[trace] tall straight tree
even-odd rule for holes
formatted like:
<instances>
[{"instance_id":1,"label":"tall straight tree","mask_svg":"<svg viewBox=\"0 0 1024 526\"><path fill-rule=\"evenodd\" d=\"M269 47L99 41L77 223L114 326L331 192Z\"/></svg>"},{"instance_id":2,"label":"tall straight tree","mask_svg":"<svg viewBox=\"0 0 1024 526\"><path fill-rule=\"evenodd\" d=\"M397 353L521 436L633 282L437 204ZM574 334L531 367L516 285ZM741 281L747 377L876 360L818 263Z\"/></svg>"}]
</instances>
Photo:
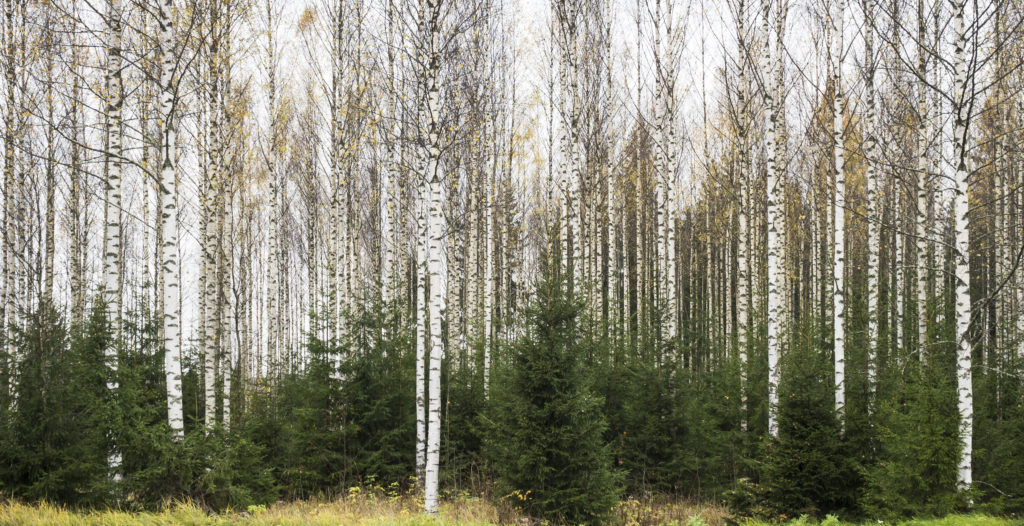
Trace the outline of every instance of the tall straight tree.
<instances>
[{"instance_id":1,"label":"tall straight tree","mask_svg":"<svg viewBox=\"0 0 1024 526\"><path fill-rule=\"evenodd\" d=\"M737 68L738 82L736 118L737 122L736 149L738 159L737 184L738 189L735 193L738 200L737 207L737 247L736 251L737 265L736 340L740 365L740 395L742 412L741 427L746 430L747 422L747 396L746 387L748 353L747 340L751 322L751 299L749 251L750 241L749 217L750 213L749 182L751 169L748 134L750 123L750 112L748 105L751 95L750 83L748 77L748 66L750 65L746 22L747 14L747 0L738 0L736 4L737 32Z\"/></svg>"},{"instance_id":2,"label":"tall straight tree","mask_svg":"<svg viewBox=\"0 0 1024 526\"><path fill-rule=\"evenodd\" d=\"M927 286L928 278L927 257L928 187L930 183L929 172L930 161L929 157L931 137L930 130L929 106L927 98L928 84L928 57L931 51L927 49L927 13L924 0L917 1L918 30L917 40L918 48L917 117L918 123L917 146L917 170L915 182L916 196L915 220L916 280L916 295L918 339L917 356L923 360L927 350Z\"/></svg>"},{"instance_id":3,"label":"tall straight tree","mask_svg":"<svg viewBox=\"0 0 1024 526\"><path fill-rule=\"evenodd\" d=\"M879 307L878 303L879 291L879 261L880 225L877 202L878 172L877 111L876 104L874 39L875 35L875 18L874 0L863 0L864 23L864 77L866 104L866 117L864 137L864 149L866 168L867 244L868 253L867 270L867 378L870 400L867 408L872 411L875 386Z\"/></svg>"},{"instance_id":4,"label":"tall straight tree","mask_svg":"<svg viewBox=\"0 0 1024 526\"><path fill-rule=\"evenodd\" d=\"M266 297L266 315L268 330L267 358L270 366L269 371L272 376L278 372L282 360L283 304L281 280L281 258L280 235L281 210L279 158L284 147L281 117L277 88L277 45L273 37L277 18L272 0L267 0L265 4L267 31L267 45L268 107L270 122L270 133L267 160L267 175L269 191L269 214L267 271L268 275Z\"/></svg>"},{"instance_id":5,"label":"tall straight tree","mask_svg":"<svg viewBox=\"0 0 1024 526\"><path fill-rule=\"evenodd\" d=\"M107 149L105 153L106 173L104 219L104 276L103 289L110 334L105 352L105 357L113 374L107 388L116 391L117 349L121 334L121 231L122 127L122 111L124 103L124 92L122 81L122 8L120 0L111 0L108 5L107 20L107 62L105 106ZM111 470L117 470L120 465L120 456L115 450L108 461Z\"/></svg>"},{"instance_id":6,"label":"tall straight tree","mask_svg":"<svg viewBox=\"0 0 1024 526\"><path fill-rule=\"evenodd\" d=\"M444 221L441 155L441 61L443 0L422 0L420 45L421 77L424 81L423 115L427 118L419 124L425 128L422 157L425 161L424 177L429 185L428 218L429 241L427 270L429 293L429 361L427 374L428 396L428 412L425 475L425 512L437 514L438 504L441 416L441 361L444 354L444 342L442 338L442 313L446 296L447 278L443 258L447 237Z\"/></svg>"},{"instance_id":7,"label":"tall straight tree","mask_svg":"<svg viewBox=\"0 0 1024 526\"><path fill-rule=\"evenodd\" d=\"M768 430L771 437L778 437L778 389L780 377L779 362L781 351L781 317L785 293L783 289L783 264L785 236L780 230L784 212L782 187L783 183L776 169L776 151L777 147L776 126L779 110L774 103L774 68L782 66L778 56L773 57L770 19L772 0L762 0L763 9L764 65L765 69L762 74L764 106L767 113L765 138L767 179L766 188L768 225L767 234L768 309L767 330L768 354Z\"/></svg>"},{"instance_id":8,"label":"tall straight tree","mask_svg":"<svg viewBox=\"0 0 1024 526\"><path fill-rule=\"evenodd\" d=\"M6 110L4 132L4 227L3 232L4 270L2 307L3 311L2 326L5 356L14 356L12 330L15 324L15 265L16 253L15 246L16 224L15 157L17 120L16 115L17 109L16 88L17 84L16 69L17 41L15 37L15 6L13 0L6 0L5 5L5 47L6 61L5 74Z\"/></svg>"},{"instance_id":9,"label":"tall straight tree","mask_svg":"<svg viewBox=\"0 0 1024 526\"><path fill-rule=\"evenodd\" d=\"M219 199L220 171L221 162L219 101L220 93L219 76L220 60L220 1L210 0L208 7L206 30L210 36L207 45L207 81L204 96L207 117L206 136L205 180L201 186L201 198L202 216L200 220L200 236L202 259L200 269L200 311L203 316L201 330L203 340L200 344L202 348L205 409L204 422L207 427L213 426L216 410L216 358L219 353L219 308L217 255L222 237L216 227L215 217Z\"/></svg>"},{"instance_id":10,"label":"tall straight tree","mask_svg":"<svg viewBox=\"0 0 1024 526\"><path fill-rule=\"evenodd\" d=\"M173 26L174 0L158 0L157 19L159 30L158 41L161 60L160 85L161 166L160 177L160 190L162 206L160 223L163 236L162 265L162 284L163 308L162 319L168 413L168 420L173 440L180 441L184 436L181 360L181 309L180 270L178 262L178 237L177 190L175 120L176 89L174 78L176 61L175 50L175 35Z\"/></svg>"},{"instance_id":11,"label":"tall straight tree","mask_svg":"<svg viewBox=\"0 0 1024 526\"><path fill-rule=\"evenodd\" d=\"M845 146L843 142L844 112L842 77L842 69L844 49L844 33L845 0L834 0L834 10L830 17L831 23L833 110L832 138L834 161L833 240L833 324L835 411L842 427L845 417L846 393L845 370L845 330L846 306L845 283L846 266L845 235L846 193Z\"/></svg>"},{"instance_id":12,"label":"tall straight tree","mask_svg":"<svg viewBox=\"0 0 1024 526\"><path fill-rule=\"evenodd\" d=\"M561 92L562 130L561 128L563 178L562 183L565 188L565 216L562 225L562 235L564 268L573 268L574 282L581 275L582 251L582 236L580 210L580 182L582 175L581 115L580 78L580 46L581 18L584 0L553 0L552 5L556 21L554 38L559 47L559 77Z\"/></svg>"},{"instance_id":13,"label":"tall straight tree","mask_svg":"<svg viewBox=\"0 0 1024 526\"><path fill-rule=\"evenodd\" d=\"M88 237L84 219L87 200L87 194L84 187L86 180L82 164L83 158L82 101L81 47L78 35L78 16L74 11L71 23L73 36L69 69L72 76L72 83L69 104L70 134L71 135L68 192L68 209L69 235L71 244L69 256L70 262L71 321L73 326L81 327L85 317L87 253L86 249ZM0 299L0 309L4 309L5 299ZM5 321L0 315L0 325ZM0 288L4 281L0 278Z\"/></svg>"},{"instance_id":14,"label":"tall straight tree","mask_svg":"<svg viewBox=\"0 0 1024 526\"><path fill-rule=\"evenodd\" d=\"M953 266L955 294L955 319L957 347L957 387L960 452L957 474L957 484L960 489L970 489L973 483L972 459L973 447L973 405L971 319L969 252L970 248L968 191L969 187L969 176L967 147L970 134L968 123L973 88L969 83L967 67L967 30L965 20L966 0L952 0L952 9L954 38L953 61L954 83L952 96L954 115L953 138L953 162L956 168L955 172L953 206L955 243L954 247Z\"/></svg>"}]
</instances>

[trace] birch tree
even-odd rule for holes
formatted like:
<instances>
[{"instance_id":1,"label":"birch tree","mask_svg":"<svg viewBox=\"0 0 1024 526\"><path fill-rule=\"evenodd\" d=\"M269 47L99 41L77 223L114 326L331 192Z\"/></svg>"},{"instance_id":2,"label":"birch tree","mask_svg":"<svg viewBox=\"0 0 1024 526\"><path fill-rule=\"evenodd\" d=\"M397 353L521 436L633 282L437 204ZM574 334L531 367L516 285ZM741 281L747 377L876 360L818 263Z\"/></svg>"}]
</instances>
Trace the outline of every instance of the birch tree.
<instances>
[{"instance_id":1,"label":"birch tree","mask_svg":"<svg viewBox=\"0 0 1024 526\"><path fill-rule=\"evenodd\" d=\"M176 150L175 123L176 87L174 80L176 59L173 20L175 7L173 0L160 0L156 10L159 29L158 41L161 60L160 85L161 166L160 175L160 190L162 203L161 218L161 230L163 234L162 273L162 320L167 392L168 418L173 440L180 441L184 436L181 377L180 270L178 259L177 175L175 161Z\"/></svg>"},{"instance_id":2,"label":"birch tree","mask_svg":"<svg viewBox=\"0 0 1024 526\"><path fill-rule=\"evenodd\" d=\"M928 78L927 19L925 5L925 0L917 0L918 30L917 40L918 48L917 118L918 122L917 149L918 164L915 183L916 197L915 229L916 271L916 291L918 342L918 357L923 361L927 352L927 312L928 308L927 293L927 221L929 174L929 145L931 138L929 127L931 123L927 96L928 86Z\"/></svg>"},{"instance_id":3,"label":"birch tree","mask_svg":"<svg viewBox=\"0 0 1024 526\"><path fill-rule=\"evenodd\" d=\"M740 424L744 430L747 425L747 398L746 387L748 352L747 336L751 323L751 302L748 251L750 233L748 225L749 203L749 175L751 168L749 153L748 131L750 122L748 104L750 96L750 85L747 75L749 53L746 26L746 0L738 0L736 4L737 36L737 70L738 80L737 103L737 133L736 148L738 159L737 182L738 190L736 194L739 200L737 207L737 302L736 306L737 316L736 337L740 366L741 409L743 414Z\"/></svg>"},{"instance_id":4,"label":"birch tree","mask_svg":"<svg viewBox=\"0 0 1024 526\"><path fill-rule=\"evenodd\" d=\"M954 122L953 133L953 161L956 167L955 172L953 205L955 241L953 263L955 290L955 319L957 347L956 362L960 452L957 473L957 486L965 491L972 486L973 412L972 347L970 331L971 317L969 253L970 245L968 215L969 172L967 151L970 132L968 125L972 88L969 84L967 65L967 27L965 21L966 0L954 0L951 5L954 35L953 52L953 72L954 76L953 95Z\"/></svg>"},{"instance_id":5,"label":"birch tree","mask_svg":"<svg viewBox=\"0 0 1024 526\"><path fill-rule=\"evenodd\" d=\"M277 89L277 45L274 39L274 27L276 23L273 0L267 0L264 7L267 27L267 84L268 107L270 118L270 134L267 149L267 173L269 192L269 214L267 272L266 315L269 338L267 348L267 355L271 368L271 374L276 374L277 368L281 366L282 356L283 305L280 281L280 228L281 212L280 207L279 156L283 148L281 128L281 120Z\"/></svg>"},{"instance_id":6,"label":"birch tree","mask_svg":"<svg viewBox=\"0 0 1024 526\"><path fill-rule=\"evenodd\" d=\"M879 162L877 138L877 117L875 75L875 18L874 0L863 0L864 24L864 77L866 104L866 115L864 149L866 165L867 245L868 250L867 273L867 380L870 399L868 405L869 412L873 409L878 341L879 251L880 223L877 204L878 185L877 166Z\"/></svg>"},{"instance_id":7,"label":"birch tree","mask_svg":"<svg viewBox=\"0 0 1024 526\"><path fill-rule=\"evenodd\" d=\"M107 148L105 159L107 172L105 188L103 287L106 314L111 333L104 354L112 373L111 378L116 378L118 345L121 337L121 229L122 201L121 197L122 161L122 110L124 103L124 92L122 82L122 6L120 0L113 0L108 3L107 21L108 41L105 103ZM109 458L108 463L117 481L119 476L116 471L120 466L121 461L119 453L114 450ZM117 381L112 379L108 381L108 389L114 392L117 388Z\"/></svg>"},{"instance_id":8,"label":"birch tree","mask_svg":"<svg viewBox=\"0 0 1024 526\"><path fill-rule=\"evenodd\" d=\"M846 312L845 289L846 258L845 247L846 178L845 169L845 146L843 142L844 111L842 77L845 5L845 0L835 0L835 10L831 15L833 108L833 123L832 128L835 171L833 213L833 278L834 288L833 305L835 410L842 429L845 418L846 393L845 372L845 320Z\"/></svg>"},{"instance_id":9,"label":"birch tree","mask_svg":"<svg viewBox=\"0 0 1024 526\"><path fill-rule=\"evenodd\" d=\"M429 360L427 372L428 406L425 475L425 512L432 514L437 514L440 449L441 411L441 360L444 354L444 343L442 337L442 316L445 304L447 281L446 270L442 259L446 242L444 223L442 176L440 140L441 126L441 36L444 11L441 0L422 0L422 32L420 39L424 85L423 114L427 119L420 124L425 127L422 158L425 162L424 178L429 187L428 216L427 220L429 237L427 269L429 293Z\"/></svg>"},{"instance_id":10,"label":"birch tree","mask_svg":"<svg viewBox=\"0 0 1024 526\"><path fill-rule=\"evenodd\" d=\"M780 229L784 209L782 201L782 182L776 169L776 125L778 109L774 105L774 89L771 85L774 74L774 68L779 67L778 57L773 57L770 19L771 11L771 0L762 0L763 4L764 61L766 70L762 73L764 106L767 114L765 138L767 181L766 188L768 224L767 238L768 306L768 426L769 436L778 437L778 389L780 376L779 363L782 336L780 318L784 293L782 289L782 260L784 252L784 236Z\"/></svg>"}]
</instances>

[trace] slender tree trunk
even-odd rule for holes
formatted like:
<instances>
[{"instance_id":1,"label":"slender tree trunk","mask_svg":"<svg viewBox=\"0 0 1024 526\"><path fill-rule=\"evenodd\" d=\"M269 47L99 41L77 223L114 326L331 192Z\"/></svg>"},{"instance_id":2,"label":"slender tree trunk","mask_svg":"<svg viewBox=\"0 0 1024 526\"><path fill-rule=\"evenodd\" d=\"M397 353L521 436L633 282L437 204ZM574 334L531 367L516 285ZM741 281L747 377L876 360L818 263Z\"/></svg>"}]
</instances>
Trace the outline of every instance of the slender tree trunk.
<instances>
[{"instance_id":1,"label":"slender tree trunk","mask_svg":"<svg viewBox=\"0 0 1024 526\"><path fill-rule=\"evenodd\" d=\"M426 392L426 355L428 346L427 339L427 307L426 303L427 269L428 206L427 184L425 178L425 157L420 157L418 164L420 169L418 175L417 207L416 276L416 433L417 438L416 451L416 470L418 479L425 482L427 427Z\"/></svg>"},{"instance_id":2,"label":"slender tree trunk","mask_svg":"<svg viewBox=\"0 0 1024 526\"><path fill-rule=\"evenodd\" d=\"M180 269L178 263L178 222L176 206L177 178L175 163L175 124L174 120L175 90L173 78L175 64L173 18L174 0L160 0L158 11L159 41L162 68L160 79L160 119L162 134L162 162L160 178L160 190L162 197L161 227L163 234L162 274L163 288L163 323L168 413L168 418L173 440L180 441L184 436L181 376L180 297Z\"/></svg>"},{"instance_id":3,"label":"slender tree trunk","mask_svg":"<svg viewBox=\"0 0 1024 526\"><path fill-rule=\"evenodd\" d=\"M71 138L70 151L70 179L68 193L68 198L71 218L69 236L71 244L70 253L70 284L72 300L72 326L79 328L83 327L85 308L87 229L83 226L85 210L83 204L85 178L82 169L82 154L81 141L85 139L81 124L82 78L79 66L80 57L78 49L80 45L76 36L72 44L72 86L70 116L71 121L70 128ZM0 308L4 308L6 299L0 300ZM0 325L5 322L0 316Z\"/></svg>"},{"instance_id":4,"label":"slender tree trunk","mask_svg":"<svg viewBox=\"0 0 1024 526\"><path fill-rule=\"evenodd\" d=\"M231 205L232 201L231 182L226 176L223 185L220 207L220 260L218 272L220 276L219 297L220 311L218 343L218 353L220 371L222 378L222 423L226 430L230 428L231 402L232 348L230 339L231 289L231 266L233 245L231 234ZM219 170L223 174L227 173L223 162ZM219 143L223 144L223 138Z\"/></svg>"},{"instance_id":5,"label":"slender tree trunk","mask_svg":"<svg viewBox=\"0 0 1024 526\"><path fill-rule=\"evenodd\" d=\"M916 256L915 272L916 276L916 293L918 340L918 358L923 360L927 351L927 312L928 308L927 295L927 220L929 173L929 144L931 140L929 110L927 102L927 56L929 52L926 48L926 17L924 0L918 0L918 70L919 80L917 84L918 94L918 123L917 152L918 158L916 184L915 242Z\"/></svg>"},{"instance_id":6,"label":"slender tree trunk","mask_svg":"<svg viewBox=\"0 0 1024 526\"><path fill-rule=\"evenodd\" d=\"M745 7L745 0L739 0L737 13L738 29L737 33L739 54L738 67L739 86L738 97L739 120L737 148L738 164L737 176L738 180L737 229L737 314L736 337L740 371L741 430L745 431L748 425L747 410L747 363L748 359L747 338L750 327L750 290L748 252L749 238L748 216L749 212L749 193L748 174L751 170L748 148L749 111L747 107L749 85L746 75L749 51L746 46Z\"/></svg>"},{"instance_id":7,"label":"slender tree trunk","mask_svg":"<svg viewBox=\"0 0 1024 526\"><path fill-rule=\"evenodd\" d=\"M874 0L864 0L864 16L867 21L865 31L865 86L867 110L864 142L866 169L867 241L868 254L867 269L867 377L869 395L868 408L869 413L874 409L878 324L879 263L879 246L880 222L878 217L877 196L878 179L877 174L878 158L876 93L874 81L875 73L874 34Z\"/></svg>"},{"instance_id":8,"label":"slender tree trunk","mask_svg":"<svg viewBox=\"0 0 1024 526\"><path fill-rule=\"evenodd\" d=\"M965 0L954 0L952 5L955 40L953 61L954 73L953 97L955 114L954 127L954 161L956 168L954 183L954 221L955 243L954 260L957 354L957 384L960 450L957 478L958 488L965 490L972 486L973 399L972 372L972 343L970 337L971 308L969 286L970 282L969 253L970 244L968 216L969 208L968 200L969 176L967 148L969 136L968 124L970 99L966 53L967 41L965 19Z\"/></svg>"},{"instance_id":9,"label":"slender tree trunk","mask_svg":"<svg viewBox=\"0 0 1024 526\"><path fill-rule=\"evenodd\" d=\"M205 135L207 151L203 160L206 171L206 179L201 186L201 227L202 259L200 273L200 299L201 321L204 392L204 423L208 429L214 425L216 413L216 358L219 354L219 309L214 306L220 306L217 257L219 250L218 240L223 240L214 220L220 196L220 153L218 128L222 125L218 116L219 76L219 63L218 6L216 1L211 1L208 30L210 34L207 93L203 97L208 118Z\"/></svg>"},{"instance_id":10,"label":"slender tree trunk","mask_svg":"<svg viewBox=\"0 0 1024 526\"><path fill-rule=\"evenodd\" d=\"M54 84L56 80L54 74L54 55L58 52L54 42L56 37L51 29L47 37L48 41L46 58L45 97L46 103L47 121L52 124L46 126L45 195L46 200L45 231L46 248L44 262L44 281L42 289L42 298L47 303L53 305L54 264L56 238L55 237L56 181L56 169L55 110L56 102L54 91ZM48 16L44 22L48 24L53 23L53 19Z\"/></svg>"},{"instance_id":11,"label":"slender tree trunk","mask_svg":"<svg viewBox=\"0 0 1024 526\"><path fill-rule=\"evenodd\" d=\"M484 189L485 223L484 242L485 252L484 257L485 265L483 277L484 283L484 344L483 383L485 398L488 394L490 377L491 353L492 349L494 296L494 248L493 244L494 230L493 210L495 205L494 194L494 173L489 169L494 163L488 163L488 168L484 172L485 181ZM488 152L488 156L493 155L493 135L486 137ZM493 124L488 126L493 134ZM492 117L487 117L489 124Z\"/></svg>"},{"instance_id":12,"label":"slender tree trunk","mask_svg":"<svg viewBox=\"0 0 1024 526\"><path fill-rule=\"evenodd\" d=\"M279 241L281 212L280 207L279 168L279 154L282 148L276 80L276 45L272 30L268 30L268 106L270 122L269 166L267 175L269 187L269 217L270 223L267 235L268 250L267 263L268 277L266 301L268 334L267 356L269 361L268 370L272 378L280 371L282 356L282 314L283 310L280 273L281 262ZM272 4L268 1L266 5L267 27L273 27Z\"/></svg>"},{"instance_id":13,"label":"slender tree trunk","mask_svg":"<svg viewBox=\"0 0 1024 526\"><path fill-rule=\"evenodd\" d=\"M16 72L16 64L17 44L15 38L15 24L14 19L15 9L13 0L7 0L5 8L6 30L6 82L7 114L5 119L4 140L4 186L5 220L3 232L4 240L4 256L3 317L0 321L3 325L5 354L10 361L14 356L12 329L16 322L15 303L15 261L16 257L15 238L18 225L16 220L15 159L16 122L15 113L16 104L15 89L17 81Z\"/></svg>"},{"instance_id":14,"label":"slender tree trunk","mask_svg":"<svg viewBox=\"0 0 1024 526\"><path fill-rule=\"evenodd\" d=\"M425 474L425 512L436 515L438 507L438 496L441 418L441 361L445 351L442 336L442 319L447 281L443 258L446 235L444 224L443 195L440 161L441 102L440 97L441 39L441 0L423 0L423 42L428 60L423 77L425 81L425 120L420 122L427 127L423 155L426 162L424 175L429 183L428 251L429 323L428 411L427 444Z\"/></svg>"},{"instance_id":15,"label":"slender tree trunk","mask_svg":"<svg viewBox=\"0 0 1024 526\"><path fill-rule=\"evenodd\" d=\"M122 32L121 25L122 7L119 0L112 0L108 6L107 91L105 98L107 149L104 156L107 167L107 177L105 187L104 245L105 249L103 266L104 274L103 291L110 334L105 351L105 358L111 371L111 376L107 386L110 391L116 391L117 355L121 334L121 187L122 165L122 111L124 99L121 70L122 64ZM115 480L119 480L120 454L114 449L108 459L108 466L114 474Z\"/></svg>"},{"instance_id":16,"label":"slender tree trunk","mask_svg":"<svg viewBox=\"0 0 1024 526\"><path fill-rule=\"evenodd\" d=\"M775 168L777 111L773 101L774 89L769 85L774 77L772 70L776 66L773 62L770 27L770 1L764 1L763 30L766 39L765 48L765 63L770 70L762 77L767 80L764 92L764 104L768 114L765 138L767 171L767 200L768 230L767 234L768 298L768 424L769 436L778 437L778 412L779 360L781 348L780 317L784 292L781 288L782 284L783 235L779 230L779 219L783 212L782 201L782 183Z\"/></svg>"}]
</instances>

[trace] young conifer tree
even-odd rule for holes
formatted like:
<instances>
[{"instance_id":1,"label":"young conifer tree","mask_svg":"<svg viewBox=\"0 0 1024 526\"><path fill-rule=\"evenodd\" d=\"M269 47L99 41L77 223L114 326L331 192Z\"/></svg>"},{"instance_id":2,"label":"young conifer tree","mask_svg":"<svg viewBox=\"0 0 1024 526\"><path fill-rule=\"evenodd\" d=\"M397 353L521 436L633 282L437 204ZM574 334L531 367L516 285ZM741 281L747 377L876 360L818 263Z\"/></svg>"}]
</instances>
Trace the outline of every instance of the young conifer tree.
<instances>
[{"instance_id":1,"label":"young conifer tree","mask_svg":"<svg viewBox=\"0 0 1024 526\"><path fill-rule=\"evenodd\" d=\"M530 329L514 344L510 363L495 371L491 412L484 421L486 428L484 450L496 472L499 493L520 496L512 501L530 515L539 516L557 523L580 524L601 523L612 509L620 492L621 474L612 470L610 444L603 438L608 425L602 409L604 400L594 389L585 357L583 303L575 295L564 270L549 265L544 268L533 302L525 313ZM561 264L556 257L548 261Z\"/></svg>"}]
</instances>

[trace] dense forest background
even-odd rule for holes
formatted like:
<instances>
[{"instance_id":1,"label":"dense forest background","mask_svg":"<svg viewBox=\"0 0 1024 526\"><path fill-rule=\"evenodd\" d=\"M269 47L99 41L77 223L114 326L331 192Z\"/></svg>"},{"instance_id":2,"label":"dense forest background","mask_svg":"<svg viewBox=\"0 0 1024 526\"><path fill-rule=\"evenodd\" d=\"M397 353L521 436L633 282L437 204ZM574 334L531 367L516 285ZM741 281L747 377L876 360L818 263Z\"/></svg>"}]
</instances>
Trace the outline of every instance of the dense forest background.
<instances>
[{"instance_id":1,"label":"dense forest background","mask_svg":"<svg viewBox=\"0 0 1024 526\"><path fill-rule=\"evenodd\" d=\"M439 498L467 493L511 500L532 514L569 522L598 522L622 495L675 495L724 501L739 515L792 516L803 513L886 518L977 510L1024 513L1024 46L1024 6L1017 0L809 0L553 0L547 2L500 0L324 0L295 4L274 0L5 0L3 7L3 201L0 357L0 492L17 499L144 509L187 497L213 509L340 495L359 487L390 494L422 490L426 512L436 511Z\"/></svg>"}]
</instances>

